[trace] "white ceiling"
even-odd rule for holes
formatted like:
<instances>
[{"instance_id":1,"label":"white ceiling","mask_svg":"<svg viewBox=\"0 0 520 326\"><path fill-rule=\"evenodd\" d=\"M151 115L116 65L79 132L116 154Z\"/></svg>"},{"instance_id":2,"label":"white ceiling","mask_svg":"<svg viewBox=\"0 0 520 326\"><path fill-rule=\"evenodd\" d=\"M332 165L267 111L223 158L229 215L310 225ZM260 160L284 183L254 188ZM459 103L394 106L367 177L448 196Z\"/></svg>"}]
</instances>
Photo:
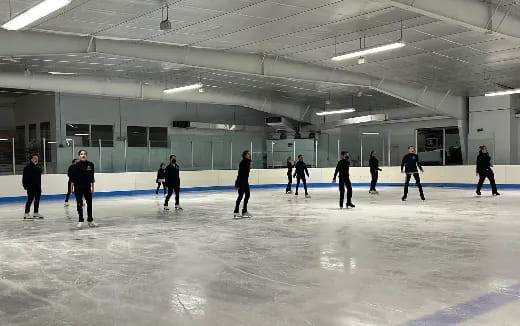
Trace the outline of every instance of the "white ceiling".
<instances>
[{"instance_id":1,"label":"white ceiling","mask_svg":"<svg viewBox=\"0 0 520 326\"><path fill-rule=\"evenodd\" d=\"M29 29L37 31L68 33L101 37L143 40L248 53L264 53L290 59L353 72L363 73L379 78L393 79L421 87L427 86L433 89L461 96L481 95L487 90L496 88L496 83L520 88L520 40L504 39L491 34L484 34L394 7L381 0L169 0L172 31L160 31L162 0L75 0L65 9L33 25ZM159 81L166 83L191 82L201 78L208 87L235 89L252 93L262 92L304 103L320 106L330 96L339 107L352 102L351 95L358 92L357 88L320 83L261 78L191 68L158 62L141 61L122 57L107 57L91 54L80 56L33 56L14 59L19 63L0 57L0 72L22 72L25 67L36 73L49 71L78 72L85 75ZM359 48L359 38L365 36L367 45L386 43L399 38L401 20L404 27L405 48L380 54L369 56L366 64L358 65L356 60L334 63L329 59L335 54ZM385 95L366 92L369 96L356 97L358 105L368 108L388 108L409 105ZM40 0L1 0L0 5L0 23L36 4ZM493 0L494 4L508 11L510 15L520 15L520 9L515 1Z\"/></svg>"}]
</instances>

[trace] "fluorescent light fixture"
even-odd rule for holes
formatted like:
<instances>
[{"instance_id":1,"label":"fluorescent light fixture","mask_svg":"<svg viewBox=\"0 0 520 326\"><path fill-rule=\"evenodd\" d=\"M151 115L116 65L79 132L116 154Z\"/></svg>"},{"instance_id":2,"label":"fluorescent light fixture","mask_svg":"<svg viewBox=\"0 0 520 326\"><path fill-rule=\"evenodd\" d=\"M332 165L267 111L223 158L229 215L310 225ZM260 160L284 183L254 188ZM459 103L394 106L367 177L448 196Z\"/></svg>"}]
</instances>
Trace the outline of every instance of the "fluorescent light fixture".
<instances>
[{"instance_id":1,"label":"fluorescent light fixture","mask_svg":"<svg viewBox=\"0 0 520 326\"><path fill-rule=\"evenodd\" d=\"M362 57L366 55L382 52L404 47L406 43L400 42L392 43L373 47L365 48L355 51L333 57L331 60L335 61L339 61L349 59Z\"/></svg>"},{"instance_id":2,"label":"fluorescent light fixture","mask_svg":"<svg viewBox=\"0 0 520 326\"><path fill-rule=\"evenodd\" d=\"M351 113L357 111L353 108L348 108L350 109L343 109L339 110L327 111L317 112L316 115L321 116L330 115L347 113Z\"/></svg>"},{"instance_id":3,"label":"fluorescent light fixture","mask_svg":"<svg viewBox=\"0 0 520 326\"><path fill-rule=\"evenodd\" d=\"M72 141L74 139L70 138L66 138L66 141Z\"/></svg>"},{"instance_id":4,"label":"fluorescent light fixture","mask_svg":"<svg viewBox=\"0 0 520 326\"><path fill-rule=\"evenodd\" d=\"M73 135L77 136L89 136L89 134L87 133L77 133Z\"/></svg>"},{"instance_id":5,"label":"fluorescent light fixture","mask_svg":"<svg viewBox=\"0 0 520 326\"><path fill-rule=\"evenodd\" d=\"M510 89L512 90L501 91L486 93L485 96L498 96L507 95L518 94L520 93L520 89Z\"/></svg>"},{"instance_id":6,"label":"fluorescent light fixture","mask_svg":"<svg viewBox=\"0 0 520 326\"><path fill-rule=\"evenodd\" d=\"M198 89L204 86L203 85L202 83L197 83L195 84L189 85L165 90L162 92L167 93L172 93L184 91Z\"/></svg>"},{"instance_id":7,"label":"fluorescent light fixture","mask_svg":"<svg viewBox=\"0 0 520 326\"><path fill-rule=\"evenodd\" d=\"M376 121L385 121L387 117L386 114L377 114L373 115L369 115L356 117L345 119L344 119L342 124L355 124L371 122Z\"/></svg>"},{"instance_id":8,"label":"fluorescent light fixture","mask_svg":"<svg viewBox=\"0 0 520 326\"><path fill-rule=\"evenodd\" d=\"M380 133L378 132L363 132L362 135L380 135Z\"/></svg>"},{"instance_id":9,"label":"fluorescent light fixture","mask_svg":"<svg viewBox=\"0 0 520 326\"><path fill-rule=\"evenodd\" d=\"M49 74L54 75L76 75L77 73L61 72L48 72Z\"/></svg>"},{"instance_id":10,"label":"fluorescent light fixture","mask_svg":"<svg viewBox=\"0 0 520 326\"><path fill-rule=\"evenodd\" d=\"M9 30L19 30L40 19L66 6L71 3L71 0L45 0L26 11L12 19L3 25L2 24L2 28Z\"/></svg>"},{"instance_id":11,"label":"fluorescent light fixture","mask_svg":"<svg viewBox=\"0 0 520 326\"><path fill-rule=\"evenodd\" d=\"M9 139L4 138L0 138L0 141L8 141Z\"/></svg>"},{"instance_id":12,"label":"fluorescent light fixture","mask_svg":"<svg viewBox=\"0 0 520 326\"><path fill-rule=\"evenodd\" d=\"M46 143L51 144L56 144L56 141L49 141Z\"/></svg>"}]
</instances>

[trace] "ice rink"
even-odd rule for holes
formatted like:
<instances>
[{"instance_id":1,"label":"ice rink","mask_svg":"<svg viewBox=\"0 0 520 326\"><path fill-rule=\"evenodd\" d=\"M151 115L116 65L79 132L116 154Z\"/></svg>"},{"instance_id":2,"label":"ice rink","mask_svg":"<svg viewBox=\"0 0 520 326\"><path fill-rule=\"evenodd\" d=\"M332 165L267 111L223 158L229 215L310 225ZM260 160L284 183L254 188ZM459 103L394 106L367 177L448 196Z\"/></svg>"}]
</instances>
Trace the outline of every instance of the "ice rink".
<instances>
[{"instance_id":1,"label":"ice rink","mask_svg":"<svg viewBox=\"0 0 520 326\"><path fill-rule=\"evenodd\" d=\"M362 325L518 325L520 318L520 217L518 212L520 191L501 191L502 197L492 198L488 189L482 198L474 197L474 189L453 189L425 188L427 201L421 202L415 188L411 187L408 202L401 202L401 188L380 188L377 196L369 195L366 188L354 188L355 209L338 210L336 188L310 190L312 198L306 199L284 194L283 189L253 190L249 210L256 216L252 219L232 220L235 195L232 191L183 193L180 200L186 211L162 213L162 197L149 196L94 199L94 213L100 228L75 230L77 215L74 204L65 209L59 201L44 201L40 210L46 220L22 221L23 203L0 205L0 326L80 325Z\"/></svg>"}]
</instances>

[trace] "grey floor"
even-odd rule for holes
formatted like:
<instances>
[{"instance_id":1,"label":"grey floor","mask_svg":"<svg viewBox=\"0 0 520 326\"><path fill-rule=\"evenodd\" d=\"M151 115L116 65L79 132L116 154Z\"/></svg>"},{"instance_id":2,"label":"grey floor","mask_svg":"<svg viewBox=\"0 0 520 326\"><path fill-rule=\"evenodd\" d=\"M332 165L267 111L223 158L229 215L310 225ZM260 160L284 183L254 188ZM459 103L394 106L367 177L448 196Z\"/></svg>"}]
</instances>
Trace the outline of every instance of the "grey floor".
<instances>
[{"instance_id":1,"label":"grey floor","mask_svg":"<svg viewBox=\"0 0 520 326\"><path fill-rule=\"evenodd\" d=\"M162 201L153 196L95 199L95 216L100 228L75 230L76 214L74 208L64 209L61 202L43 202L41 212L47 218L42 221L22 221L21 204L0 205L0 325L98 325L407 325L520 325L520 216L519 212L520 191L504 191L500 198L485 197L475 198L473 190L426 189L427 201L422 203L413 188L407 203L400 202L400 188L381 188L379 196L370 196L365 189L354 188L355 210L337 210L337 190L331 188L311 190L312 199L297 198L277 190L253 190L250 206L254 219L231 220L234 192L214 192L186 194L181 197L185 212L162 213Z\"/></svg>"}]
</instances>

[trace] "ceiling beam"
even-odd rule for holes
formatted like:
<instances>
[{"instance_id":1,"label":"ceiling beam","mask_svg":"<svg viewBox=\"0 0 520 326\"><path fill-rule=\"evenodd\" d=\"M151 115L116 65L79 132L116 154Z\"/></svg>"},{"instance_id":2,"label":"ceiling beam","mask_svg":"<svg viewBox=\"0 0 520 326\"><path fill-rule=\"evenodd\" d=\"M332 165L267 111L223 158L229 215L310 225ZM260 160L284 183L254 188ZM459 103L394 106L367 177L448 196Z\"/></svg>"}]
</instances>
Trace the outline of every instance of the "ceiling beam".
<instances>
[{"instance_id":1,"label":"ceiling beam","mask_svg":"<svg viewBox=\"0 0 520 326\"><path fill-rule=\"evenodd\" d=\"M464 27L478 32L494 34L506 38L520 39L520 18L501 8L497 4L493 4L478 0L382 0L399 8L429 17Z\"/></svg>"},{"instance_id":2,"label":"ceiling beam","mask_svg":"<svg viewBox=\"0 0 520 326\"><path fill-rule=\"evenodd\" d=\"M27 77L21 74L0 74L0 87L6 87L67 93L101 96L117 97L135 99L198 103L230 105L246 107L278 116L285 116L300 121L305 107L294 103L251 94L247 96L242 93L212 89L206 89L204 93L200 93L196 90L169 94L164 93L162 85L144 84L136 81L122 80L113 80L80 77L74 76L56 76L36 74Z\"/></svg>"},{"instance_id":3,"label":"ceiling beam","mask_svg":"<svg viewBox=\"0 0 520 326\"><path fill-rule=\"evenodd\" d=\"M463 99L447 93L441 93L390 80L382 81L364 74L330 68L308 63L295 61L277 57L174 45L148 42L95 38L84 36L63 35L32 32L0 31L0 56L9 56L13 57L26 55L37 56L44 54L64 54L93 52L97 53L152 61L169 63L202 69L229 72L254 76L258 78L267 77L295 81L306 81L328 83L341 86L357 86L371 88L434 112L451 116L461 119L465 114L466 109Z\"/></svg>"}]
</instances>

